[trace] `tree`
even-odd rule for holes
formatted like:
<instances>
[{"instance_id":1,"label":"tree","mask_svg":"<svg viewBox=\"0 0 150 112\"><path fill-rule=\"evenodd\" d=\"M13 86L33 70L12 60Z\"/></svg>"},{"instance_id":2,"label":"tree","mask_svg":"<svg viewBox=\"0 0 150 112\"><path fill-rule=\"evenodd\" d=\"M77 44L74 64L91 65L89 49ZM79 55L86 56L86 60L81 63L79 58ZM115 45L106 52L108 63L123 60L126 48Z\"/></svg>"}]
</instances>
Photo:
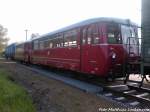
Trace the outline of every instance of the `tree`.
<instances>
[{"instance_id":1,"label":"tree","mask_svg":"<svg viewBox=\"0 0 150 112\"><path fill-rule=\"evenodd\" d=\"M40 36L39 33L32 33L31 36L31 40L36 38Z\"/></svg>"},{"instance_id":2,"label":"tree","mask_svg":"<svg viewBox=\"0 0 150 112\"><path fill-rule=\"evenodd\" d=\"M4 26L0 25L0 52L2 52L7 45L7 44L9 40L6 36L8 31L8 29L3 27Z\"/></svg>"}]
</instances>

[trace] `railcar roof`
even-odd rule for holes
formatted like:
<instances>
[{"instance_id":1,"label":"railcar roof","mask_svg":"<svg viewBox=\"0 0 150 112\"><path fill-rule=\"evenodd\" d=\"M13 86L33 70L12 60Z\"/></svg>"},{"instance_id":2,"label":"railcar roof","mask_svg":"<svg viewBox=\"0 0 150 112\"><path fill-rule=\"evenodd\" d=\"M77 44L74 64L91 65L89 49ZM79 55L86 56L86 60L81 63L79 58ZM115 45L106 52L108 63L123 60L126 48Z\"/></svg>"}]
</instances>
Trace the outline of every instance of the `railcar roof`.
<instances>
[{"instance_id":1,"label":"railcar roof","mask_svg":"<svg viewBox=\"0 0 150 112\"><path fill-rule=\"evenodd\" d=\"M128 19L124 19L114 18L105 17L101 17L99 18L95 18L82 21L71 25L60 29L46 34L42 35L37 38L33 39L34 40L49 36L54 34L63 32L68 30L71 29L86 25L98 22L112 22L121 24L134 26L138 26L138 25L132 22Z\"/></svg>"}]
</instances>

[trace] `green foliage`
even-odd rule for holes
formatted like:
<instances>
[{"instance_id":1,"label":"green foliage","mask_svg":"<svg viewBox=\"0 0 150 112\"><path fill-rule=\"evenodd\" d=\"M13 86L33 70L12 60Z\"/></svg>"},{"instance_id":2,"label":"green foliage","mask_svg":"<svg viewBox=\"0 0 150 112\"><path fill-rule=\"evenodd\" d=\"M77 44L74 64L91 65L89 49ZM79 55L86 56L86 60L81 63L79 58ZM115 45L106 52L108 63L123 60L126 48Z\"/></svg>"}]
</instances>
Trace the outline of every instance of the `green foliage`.
<instances>
[{"instance_id":1,"label":"green foliage","mask_svg":"<svg viewBox=\"0 0 150 112\"><path fill-rule=\"evenodd\" d=\"M16 84L12 81L9 79L11 79L9 75L8 75L6 71L0 69L0 112L35 112L35 108L30 97L28 96L26 91L21 87Z\"/></svg>"},{"instance_id":2,"label":"green foliage","mask_svg":"<svg viewBox=\"0 0 150 112\"><path fill-rule=\"evenodd\" d=\"M4 51L4 49L7 45L7 43L9 40L6 36L8 31L6 27L5 29L1 24L0 27L0 53L3 49Z\"/></svg>"}]
</instances>

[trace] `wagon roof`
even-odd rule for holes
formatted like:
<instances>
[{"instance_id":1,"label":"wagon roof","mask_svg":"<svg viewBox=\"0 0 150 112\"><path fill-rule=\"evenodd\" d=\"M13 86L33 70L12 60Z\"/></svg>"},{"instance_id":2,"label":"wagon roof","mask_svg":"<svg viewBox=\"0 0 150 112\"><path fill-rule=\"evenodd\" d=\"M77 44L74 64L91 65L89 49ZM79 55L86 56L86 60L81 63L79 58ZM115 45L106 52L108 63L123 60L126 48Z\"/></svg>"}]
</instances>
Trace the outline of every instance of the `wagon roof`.
<instances>
[{"instance_id":1,"label":"wagon roof","mask_svg":"<svg viewBox=\"0 0 150 112\"><path fill-rule=\"evenodd\" d=\"M33 39L34 40L45 37L58 33L60 33L71 29L79 27L90 24L98 22L112 22L121 24L134 26L138 26L138 25L132 22L128 19L123 19L115 18L105 17L101 17L99 18L95 18L82 21L71 25L60 29L46 34L42 35L37 38Z\"/></svg>"},{"instance_id":2,"label":"wagon roof","mask_svg":"<svg viewBox=\"0 0 150 112\"><path fill-rule=\"evenodd\" d=\"M5 48L8 48L16 45L16 43L12 43Z\"/></svg>"},{"instance_id":3,"label":"wagon roof","mask_svg":"<svg viewBox=\"0 0 150 112\"><path fill-rule=\"evenodd\" d=\"M28 41L20 42L16 43L16 46L18 46L26 43L30 43L31 41L29 39Z\"/></svg>"}]
</instances>

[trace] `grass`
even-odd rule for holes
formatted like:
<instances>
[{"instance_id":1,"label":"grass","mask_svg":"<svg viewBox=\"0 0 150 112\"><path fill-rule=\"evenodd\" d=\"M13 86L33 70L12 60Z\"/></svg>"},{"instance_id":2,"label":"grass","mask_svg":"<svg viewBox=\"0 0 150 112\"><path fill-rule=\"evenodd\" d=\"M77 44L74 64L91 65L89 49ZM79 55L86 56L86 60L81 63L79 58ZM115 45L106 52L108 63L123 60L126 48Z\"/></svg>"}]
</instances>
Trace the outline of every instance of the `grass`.
<instances>
[{"instance_id":1,"label":"grass","mask_svg":"<svg viewBox=\"0 0 150 112\"><path fill-rule=\"evenodd\" d=\"M0 112L36 112L35 107L32 103L31 97L29 97L27 93L24 88L23 88L12 81L9 79L11 79L7 71L3 70L0 67Z\"/></svg>"}]
</instances>

